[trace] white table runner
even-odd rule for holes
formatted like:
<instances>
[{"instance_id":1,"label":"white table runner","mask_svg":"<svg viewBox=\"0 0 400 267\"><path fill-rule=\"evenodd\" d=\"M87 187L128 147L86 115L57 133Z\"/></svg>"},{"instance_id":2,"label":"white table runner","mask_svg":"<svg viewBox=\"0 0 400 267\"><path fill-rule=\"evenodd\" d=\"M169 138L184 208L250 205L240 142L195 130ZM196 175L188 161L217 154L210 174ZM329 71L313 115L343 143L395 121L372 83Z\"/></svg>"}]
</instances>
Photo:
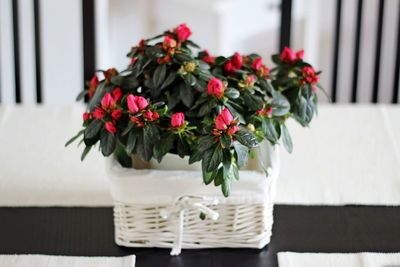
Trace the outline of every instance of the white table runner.
<instances>
[{"instance_id":1,"label":"white table runner","mask_svg":"<svg viewBox=\"0 0 400 267\"><path fill-rule=\"evenodd\" d=\"M310 129L304 129L292 122L289 127L294 143L294 151L291 156L282 150L281 174L278 180L276 202L285 204L326 205L358 204L381 205L400 205L400 106L344 105L324 105L320 107L318 118L312 122ZM64 149L64 143L80 129L83 105L61 107L41 106L37 107L31 106L20 107L0 106L0 206L112 206L102 154L96 151L91 151L84 163L79 162L82 148L76 149L75 145Z\"/></svg>"},{"instance_id":2,"label":"white table runner","mask_svg":"<svg viewBox=\"0 0 400 267\"><path fill-rule=\"evenodd\" d=\"M64 256L35 255L34 255L0 255L0 266L24 267L41 266L71 267L135 267L135 257L134 255L122 257L86 257Z\"/></svg>"},{"instance_id":3,"label":"white table runner","mask_svg":"<svg viewBox=\"0 0 400 267\"><path fill-rule=\"evenodd\" d=\"M306 253L284 252L278 252L278 263L279 267L396 267L400 266L400 253L326 253Z\"/></svg>"}]
</instances>

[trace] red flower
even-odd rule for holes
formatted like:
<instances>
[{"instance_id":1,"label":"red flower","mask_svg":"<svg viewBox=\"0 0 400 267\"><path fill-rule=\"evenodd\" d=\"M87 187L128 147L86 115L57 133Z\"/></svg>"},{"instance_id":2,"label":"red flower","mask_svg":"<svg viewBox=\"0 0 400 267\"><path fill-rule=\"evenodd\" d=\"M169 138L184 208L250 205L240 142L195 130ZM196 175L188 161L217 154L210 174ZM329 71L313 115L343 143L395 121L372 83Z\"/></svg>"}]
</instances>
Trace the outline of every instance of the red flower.
<instances>
[{"instance_id":1,"label":"red flower","mask_svg":"<svg viewBox=\"0 0 400 267\"><path fill-rule=\"evenodd\" d=\"M143 119L140 117L131 117L130 120L135 123L138 127L143 127L145 126L144 123Z\"/></svg>"},{"instance_id":2,"label":"red flower","mask_svg":"<svg viewBox=\"0 0 400 267\"><path fill-rule=\"evenodd\" d=\"M316 88L314 85L319 82L319 78L317 74L315 72L314 68L310 66L309 66L302 68L302 73L303 77L300 80L300 85L302 85L305 83L307 83L311 85L314 92L316 92Z\"/></svg>"},{"instance_id":3,"label":"red flower","mask_svg":"<svg viewBox=\"0 0 400 267\"><path fill-rule=\"evenodd\" d=\"M118 110L120 109L112 111L111 116L114 120L118 120L122 115L122 110Z\"/></svg>"},{"instance_id":4,"label":"red flower","mask_svg":"<svg viewBox=\"0 0 400 267\"><path fill-rule=\"evenodd\" d=\"M300 50L295 53L291 48L285 47L284 48L281 54L281 59L282 61L287 63L292 64L297 61L302 60L304 55L304 50Z\"/></svg>"},{"instance_id":5,"label":"red flower","mask_svg":"<svg viewBox=\"0 0 400 267\"><path fill-rule=\"evenodd\" d=\"M118 71L114 68L110 68L105 71L103 71L103 74L106 80L109 81L110 81L111 77L118 75Z\"/></svg>"},{"instance_id":6,"label":"red flower","mask_svg":"<svg viewBox=\"0 0 400 267\"><path fill-rule=\"evenodd\" d=\"M233 65L236 69L241 69L243 63L243 59L241 55L237 52L232 56L231 60Z\"/></svg>"},{"instance_id":7,"label":"red flower","mask_svg":"<svg viewBox=\"0 0 400 267\"><path fill-rule=\"evenodd\" d=\"M101 104L102 108L106 110L113 107L115 102L111 94L110 93L106 93L103 97L101 101Z\"/></svg>"},{"instance_id":8,"label":"red flower","mask_svg":"<svg viewBox=\"0 0 400 267\"><path fill-rule=\"evenodd\" d=\"M229 110L226 108L224 108L220 114L216 117L215 121L215 125L216 129L221 130L226 130L228 127L233 121L233 117Z\"/></svg>"},{"instance_id":9,"label":"red flower","mask_svg":"<svg viewBox=\"0 0 400 267\"><path fill-rule=\"evenodd\" d=\"M176 40L172 37L168 35L164 37L163 45L162 45L164 50L167 52L171 49L169 48L174 48L178 45L177 44Z\"/></svg>"},{"instance_id":10,"label":"red flower","mask_svg":"<svg viewBox=\"0 0 400 267\"><path fill-rule=\"evenodd\" d=\"M239 129L239 126L235 125L234 125L230 127L229 126L227 133L229 134L227 135L232 135L236 133Z\"/></svg>"},{"instance_id":11,"label":"red flower","mask_svg":"<svg viewBox=\"0 0 400 267\"><path fill-rule=\"evenodd\" d=\"M114 89L112 93L113 97L115 101L116 102L120 100L121 100L123 93L122 95L122 90L118 87Z\"/></svg>"},{"instance_id":12,"label":"red flower","mask_svg":"<svg viewBox=\"0 0 400 267\"><path fill-rule=\"evenodd\" d=\"M256 113L258 116L265 117L271 117L272 115L272 111L273 111L272 107L267 107L269 108L264 108L256 111Z\"/></svg>"},{"instance_id":13,"label":"red flower","mask_svg":"<svg viewBox=\"0 0 400 267\"><path fill-rule=\"evenodd\" d=\"M201 59L205 62L211 65L215 64L215 57L210 55L208 51L209 50L205 50L203 51L204 55Z\"/></svg>"},{"instance_id":14,"label":"red flower","mask_svg":"<svg viewBox=\"0 0 400 267\"><path fill-rule=\"evenodd\" d=\"M207 87L207 92L208 94L216 97L219 99L221 99L224 95L225 86L224 85L222 81L217 78L213 78L209 80Z\"/></svg>"},{"instance_id":15,"label":"red flower","mask_svg":"<svg viewBox=\"0 0 400 267\"><path fill-rule=\"evenodd\" d=\"M130 65L132 65L137 61L137 57L132 57L130 61Z\"/></svg>"},{"instance_id":16,"label":"red flower","mask_svg":"<svg viewBox=\"0 0 400 267\"><path fill-rule=\"evenodd\" d=\"M260 57L256 58L255 58L252 63L251 67L255 70L259 70L263 65L262 58Z\"/></svg>"},{"instance_id":17,"label":"red flower","mask_svg":"<svg viewBox=\"0 0 400 267\"><path fill-rule=\"evenodd\" d=\"M221 113L217 116L214 123L215 123L214 135L218 137L219 135L220 137L220 131L225 131L228 135L232 135L236 133L239 129L237 125L237 123L233 118L232 114L230 112L227 108L224 108Z\"/></svg>"},{"instance_id":18,"label":"red flower","mask_svg":"<svg viewBox=\"0 0 400 267\"><path fill-rule=\"evenodd\" d=\"M106 122L105 125L105 129L109 132L113 134L115 134L117 130L116 130L115 126L112 122L108 121L110 122Z\"/></svg>"},{"instance_id":19,"label":"red flower","mask_svg":"<svg viewBox=\"0 0 400 267\"><path fill-rule=\"evenodd\" d=\"M183 126L185 121L184 113L180 112L176 113L171 116L171 126L174 128L179 128Z\"/></svg>"},{"instance_id":20,"label":"red flower","mask_svg":"<svg viewBox=\"0 0 400 267\"><path fill-rule=\"evenodd\" d=\"M157 112L153 112L149 110L144 113L144 117L149 121L154 121L158 119L159 118L159 114Z\"/></svg>"},{"instance_id":21,"label":"red flower","mask_svg":"<svg viewBox=\"0 0 400 267\"><path fill-rule=\"evenodd\" d=\"M90 98L94 95L96 89L99 84L98 76L94 75L91 80L90 83L88 91L88 94Z\"/></svg>"},{"instance_id":22,"label":"red flower","mask_svg":"<svg viewBox=\"0 0 400 267\"><path fill-rule=\"evenodd\" d=\"M237 52L231 57L231 59L226 62L224 66L224 69L226 73L230 74L242 68L243 60L242 56Z\"/></svg>"},{"instance_id":23,"label":"red flower","mask_svg":"<svg viewBox=\"0 0 400 267\"><path fill-rule=\"evenodd\" d=\"M174 33L176 34L179 41L185 41L190 37L192 33L189 27L184 23L182 24L181 24L174 29Z\"/></svg>"},{"instance_id":24,"label":"red flower","mask_svg":"<svg viewBox=\"0 0 400 267\"><path fill-rule=\"evenodd\" d=\"M100 120L104 118L102 117L104 117L106 113L105 110L100 107L97 107L93 113L93 117Z\"/></svg>"},{"instance_id":25,"label":"red flower","mask_svg":"<svg viewBox=\"0 0 400 267\"><path fill-rule=\"evenodd\" d=\"M128 108L130 113L133 114L138 113L136 112L141 111L144 109L149 106L149 102L144 98L140 96L128 95L127 100Z\"/></svg>"},{"instance_id":26,"label":"red flower","mask_svg":"<svg viewBox=\"0 0 400 267\"><path fill-rule=\"evenodd\" d=\"M92 116L89 112L84 112L83 115L83 121L85 122L93 117Z\"/></svg>"}]
</instances>

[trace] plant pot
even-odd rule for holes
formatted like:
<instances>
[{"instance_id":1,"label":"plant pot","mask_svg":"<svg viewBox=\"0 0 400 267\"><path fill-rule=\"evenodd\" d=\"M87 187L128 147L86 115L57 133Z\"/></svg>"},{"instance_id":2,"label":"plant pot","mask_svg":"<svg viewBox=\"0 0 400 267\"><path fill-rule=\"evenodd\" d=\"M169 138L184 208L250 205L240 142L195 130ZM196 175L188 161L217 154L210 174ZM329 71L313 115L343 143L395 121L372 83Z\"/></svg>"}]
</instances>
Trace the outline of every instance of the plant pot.
<instances>
[{"instance_id":1,"label":"plant pot","mask_svg":"<svg viewBox=\"0 0 400 267\"><path fill-rule=\"evenodd\" d=\"M262 248L269 243L272 231L273 215L273 201L275 189L275 183L279 170L279 158L276 147L270 146L268 142L263 142L256 152L256 157L250 160L246 167L240 171L240 181L233 181L231 195L226 199L219 188L211 184L206 186L203 182L199 164L188 165L187 159L181 159L175 155L167 155L160 164L154 161L130 169L124 168L115 160L111 157L107 159L107 168L111 184L111 193L114 200L114 210L115 242L119 245L129 247L155 247L172 248L171 255L178 255L182 249L230 247ZM206 215L204 219L199 218L201 213ZM268 168L268 175L262 170Z\"/></svg>"}]
</instances>

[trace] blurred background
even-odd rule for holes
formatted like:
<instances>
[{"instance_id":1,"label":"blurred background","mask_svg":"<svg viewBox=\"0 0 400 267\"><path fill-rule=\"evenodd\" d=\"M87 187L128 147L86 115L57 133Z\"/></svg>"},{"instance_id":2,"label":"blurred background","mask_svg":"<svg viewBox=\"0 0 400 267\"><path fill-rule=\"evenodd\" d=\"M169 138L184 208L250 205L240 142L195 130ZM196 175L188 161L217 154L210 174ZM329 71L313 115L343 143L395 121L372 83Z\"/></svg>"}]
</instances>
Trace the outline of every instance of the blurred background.
<instances>
[{"instance_id":1,"label":"blurred background","mask_svg":"<svg viewBox=\"0 0 400 267\"><path fill-rule=\"evenodd\" d=\"M192 39L213 54L229 55L236 51L243 53L257 52L263 56L268 66L272 65L269 55L278 52L285 44L296 49L305 49L305 59L323 71L321 82L331 96L333 102L368 102L397 103L399 99L399 24L400 1L394 0L201 0L0 0L0 103L47 104L68 104L74 102L76 96L83 86L83 80L90 78L95 70L113 67L120 69L126 67L128 60L125 56L131 46L136 45L141 38L147 38L186 21L193 32ZM328 101L322 96L321 101Z\"/></svg>"}]
</instances>

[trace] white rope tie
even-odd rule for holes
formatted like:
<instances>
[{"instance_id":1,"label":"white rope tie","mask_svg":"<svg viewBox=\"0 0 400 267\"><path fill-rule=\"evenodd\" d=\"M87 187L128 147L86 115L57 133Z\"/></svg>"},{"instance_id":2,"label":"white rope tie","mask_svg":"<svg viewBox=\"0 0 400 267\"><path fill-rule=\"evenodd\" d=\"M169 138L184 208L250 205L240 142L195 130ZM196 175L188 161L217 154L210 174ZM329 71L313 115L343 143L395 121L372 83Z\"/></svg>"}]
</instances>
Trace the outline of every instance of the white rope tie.
<instances>
[{"instance_id":1,"label":"white rope tie","mask_svg":"<svg viewBox=\"0 0 400 267\"><path fill-rule=\"evenodd\" d=\"M174 234L174 238L173 246L171 252L171 256L179 255L181 252L183 237L184 216L186 211L190 209L195 209L204 213L208 217L213 220L217 220L220 214L205 205L217 205L218 201L216 198L193 196L188 195L177 198L173 205L161 210L159 215L164 219L166 219L172 215L176 215L178 218L178 222Z\"/></svg>"}]
</instances>

